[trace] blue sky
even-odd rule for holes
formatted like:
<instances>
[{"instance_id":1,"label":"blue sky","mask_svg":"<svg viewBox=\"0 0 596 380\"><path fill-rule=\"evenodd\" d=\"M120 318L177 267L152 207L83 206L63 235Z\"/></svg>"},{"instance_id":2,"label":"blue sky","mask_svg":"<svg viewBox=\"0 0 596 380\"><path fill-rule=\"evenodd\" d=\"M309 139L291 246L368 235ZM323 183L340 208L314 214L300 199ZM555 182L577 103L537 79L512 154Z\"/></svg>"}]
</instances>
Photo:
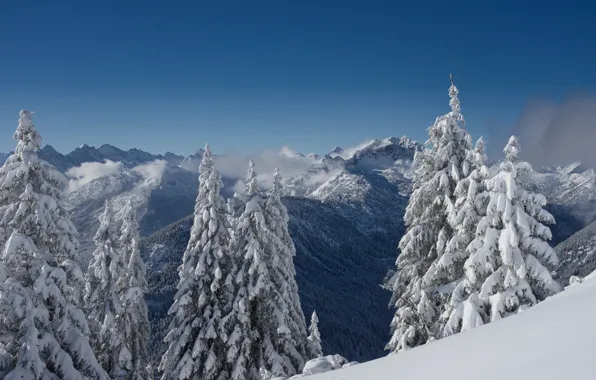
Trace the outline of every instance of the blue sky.
<instances>
[{"instance_id":1,"label":"blue sky","mask_svg":"<svg viewBox=\"0 0 596 380\"><path fill-rule=\"evenodd\" d=\"M409 1L353 0L247 1L174 1L170 2L112 1L22 1L4 1L0 6L0 127L0 151L12 150L16 115L21 108L33 109L44 141L64 152L84 143L98 146L106 142L125 148L136 147L155 152L191 153L208 141L216 151L248 152L287 145L298 151L324 153L336 145L353 146L369 138L404 134L424 140L426 129L437 115L448 111L448 75L451 71L461 92L462 108L473 137L514 124L529 100L538 99L558 100L575 91L593 92L596 85L596 30L592 20L595 6L586 1Z\"/></svg>"}]
</instances>

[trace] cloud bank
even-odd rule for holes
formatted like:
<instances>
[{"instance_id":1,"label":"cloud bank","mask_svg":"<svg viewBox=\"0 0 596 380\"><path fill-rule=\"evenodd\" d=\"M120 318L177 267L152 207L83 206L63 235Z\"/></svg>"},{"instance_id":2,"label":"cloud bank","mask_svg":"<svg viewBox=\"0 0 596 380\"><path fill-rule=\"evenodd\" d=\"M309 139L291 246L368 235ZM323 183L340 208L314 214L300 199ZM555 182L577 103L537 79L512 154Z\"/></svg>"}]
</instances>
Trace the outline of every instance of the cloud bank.
<instances>
[{"instance_id":1,"label":"cloud bank","mask_svg":"<svg viewBox=\"0 0 596 380\"><path fill-rule=\"evenodd\" d=\"M221 155L214 156L215 165L222 175L226 177L244 179L246 176L249 160L253 160L255 164L255 170L257 173L257 179L261 187L268 189L272 186L274 169L278 168L283 178L288 179L296 175L304 172L307 168L316 163L316 160L300 155L286 146L281 151L273 150L263 150L253 154L247 155L235 153L228 153ZM242 180L235 187L241 190L244 184Z\"/></svg>"},{"instance_id":2,"label":"cloud bank","mask_svg":"<svg viewBox=\"0 0 596 380\"><path fill-rule=\"evenodd\" d=\"M123 168L123 163L108 160L104 162L86 162L79 166L68 169L65 174L69 178L68 187L68 191L72 192L77 190L94 180L105 177L117 175ZM144 180L161 179L167 163L165 160L156 160L154 161L145 163L132 168L130 170L142 176Z\"/></svg>"},{"instance_id":3,"label":"cloud bank","mask_svg":"<svg viewBox=\"0 0 596 380\"><path fill-rule=\"evenodd\" d=\"M564 165L579 161L590 167L596 167L596 151L595 147L596 135L596 94L577 94L569 97L559 103L544 100L532 101L526 107L520 118L512 128L498 128L494 126L489 129L491 140L490 148L491 158L501 159L502 155L501 151L510 135L515 133L520 139L523 158L529 161L535 166L548 165Z\"/></svg>"},{"instance_id":4,"label":"cloud bank","mask_svg":"<svg viewBox=\"0 0 596 380\"><path fill-rule=\"evenodd\" d=\"M108 160L105 162L88 162L84 163L80 166L71 168L65 173L68 178L69 176L68 191L75 191L92 181L96 179L116 174L122 168L122 163Z\"/></svg>"},{"instance_id":5,"label":"cloud bank","mask_svg":"<svg viewBox=\"0 0 596 380\"><path fill-rule=\"evenodd\" d=\"M136 167L132 168L132 171L142 176L145 180L154 179L161 179L162 176L168 162L164 160L155 160L150 162L136 166Z\"/></svg>"}]
</instances>

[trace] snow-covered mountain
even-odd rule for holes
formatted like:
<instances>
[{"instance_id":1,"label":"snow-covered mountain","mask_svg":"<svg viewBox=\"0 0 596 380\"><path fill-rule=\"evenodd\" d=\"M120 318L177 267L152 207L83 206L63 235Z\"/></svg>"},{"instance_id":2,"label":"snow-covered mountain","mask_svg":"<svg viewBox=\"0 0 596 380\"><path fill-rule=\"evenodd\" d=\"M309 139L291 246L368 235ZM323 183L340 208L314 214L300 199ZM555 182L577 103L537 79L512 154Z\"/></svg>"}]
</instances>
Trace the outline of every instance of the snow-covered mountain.
<instances>
[{"instance_id":1,"label":"snow-covered mountain","mask_svg":"<svg viewBox=\"0 0 596 380\"><path fill-rule=\"evenodd\" d=\"M115 162L122 162L125 167L133 167L150 161L159 160L164 160L172 165L178 165L185 158L169 152L162 154L155 155L135 148L125 151L109 144L105 144L98 148L84 144L67 154L62 154L57 151L50 145L45 145L38 153L39 157L55 166L61 171L64 172L73 167L79 166L83 163L90 162L103 162L107 160Z\"/></svg>"},{"instance_id":2,"label":"snow-covered mountain","mask_svg":"<svg viewBox=\"0 0 596 380\"><path fill-rule=\"evenodd\" d=\"M564 241L555 247L557 253L561 264L556 268L556 279L563 284L567 284L571 276L584 276L596 270L596 222L593 222L574 234Z\"/></svg>"},{"instance_id":3,"label":"snow-covered mountain","mask_svg":"<svg viewBox=\"0 0 596 380\"><path fill-rule=\"evenodd\" d=\"M593 359L596 325L593 321L596 317L596 276L592 275L581 283L572 285L564 291L517 315L406 351L380 359L308 377L312 380L392 380L398 378L413 380L441 379L446 380L525 380L532 379L549 380L594 378L596 363Z\"/></svg>"},{"instance_id":4,"label":"snow-covered mountain","mask_svg":"<svg viewBox=\"0 0 596 380\"><path fill-rule=\"evenodd\" d=\"M548 201L546 209L555 216L556 225L551 227L553 234L552 244L556 245L587 225L596 220L596 175L594 169L587 169L578 162L567 166L538 168L532 175L525 179L525 185L545 195Z\"/></svg>"},{"instance_id":5,"label":"snow-covered mountain","mask_svg":"<svg viewBox=\"0 0 596 380\"><path fill-rule=\"evenodd\" d=\"M540 168L530 179L532 184L538 188L551 202L558 204L577 204L596 201L596 171L593 169L587 169L580 163L574 163L568 166L560 167Z\"/></svg>"}]
</instances>

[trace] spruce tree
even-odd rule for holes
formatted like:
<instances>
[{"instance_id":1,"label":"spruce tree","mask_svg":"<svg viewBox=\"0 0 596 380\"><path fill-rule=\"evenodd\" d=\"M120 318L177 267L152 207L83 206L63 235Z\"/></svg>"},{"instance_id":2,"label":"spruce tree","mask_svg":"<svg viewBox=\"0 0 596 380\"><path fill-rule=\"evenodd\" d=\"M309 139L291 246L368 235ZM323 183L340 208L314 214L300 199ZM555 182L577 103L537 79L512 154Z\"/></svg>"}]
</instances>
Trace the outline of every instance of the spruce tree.
<instances>
[{"instance_id":1,"label":"spruce tree","mask_svg":"<svg viewBox=\"0 0 596 380\"><path fill-rule=\"evenodd\" d=\"M269 340L265 341L269 336L263 336L263 319L271 316L269 310L265 311L265 307L269 305L267 297L270 296L271 283L268 271L264 247L267 242L267 235L265 219L263 213L264 199L258 190L258 184L254 164L251 159L247 174L246 185L241 197L245 202L243 209L235 224L235 231L231 245L234 254L239 264L236 279L238 287L235 304L242 306L242 315L244 323L242 334L248 338L246 350L241 353L245 361L245 380L258 380L263 377L262 372L267 372L266 376L270 376L271 366L265 356L265 351L277 358L274 363L282 361ZM275 375L286 376L283 368L275 367ZM276 316L278 320L284 317Z\"/></svg>"},{"instance_id":2,"label":"spruce tree","mask_svg":"<svg viewBox=\"0 0 596 380\"><path fill-rule=\"evenodd\" d=\"M311 354L313 358L323 357L323 354L321 344L321 338L320 333L318 328L318 324L319 320L315 310L313 311L309 328L309 333L308 340L310 344Z\"/></svg>"},{"instance_id":3,"label":"spruce tree","mask_svg":"<svg viewBox=\"0 0 596 380\"><path fill-rule=\"evenodd\" d=\"M242 197L245 201L244 210L237 221L232 247L239 261L237 304L247 305L246 314L249 322L246 333L250 340L247 354L246 379L251 380L293 376L300 372L308 355L308 345L304 317L299 309L299 300L297 294L292 260L294 249L287 230L287 218L279 196L281 185L281 177L277 173L274 187L269 198L260 193L253 161L250 161L248 170L246 184Z\"/></svg>"},{"instance_id":4,"label":"spruce tree","mask_svg":"<svg viewBox=\"0 0 596 380\"><path fill-rule=\"evenodd\" d=\"M209 380L244 379L246 370L244 366L247 343L244 343L247 320L237 314L247 315L241 304L235 304L235 263L229 252L229 227L226 215L225 203L220 193L222 183L219 173L215 170L210 147L206 146L200 167L199 190L195 207L194 222L191 232L191 236L179 270L180 279L176 296L170 311L173 317L169 332L165 339L169 346L163 357L159 368L163 375L162 379L196 379Z\"/></svg>"},{"instance_id":5,"label":"spruce tree","mask_svg":"<svg viewBox=\"0 0 596 380\"><path fill-rule=\"evenodd\" d=\"M140 255L139 244L140 239L135 211L130 199L124 207L118 246L125 265L121 294L122 312L121 317L123 322L124 342L126 350L122 356L121 368L126 372L126 379L133 380L140 380L149 379L152 371L148 350L149 332L148 309L143 295L149 290L146 278L146 269Z\"/></svg>"},{"instance_id":6,"label":"spruce tree","mask_svg":"<svg viewBox=\"0 0 596 380\"><path fill-rule=\"evenodd\" d=\"M0 170L0 243L3 247L0 263L0 336L9 339L0 343L0 377L7 380L26 379L107 379L107 375L98 362L89 344L89 328L84 314L81 308L84 277L76 262L78 245L75 228L69 219L62 202L62 190L66 184L66 179L55 167L38 158L37 152L41 145L41 137L33 124L31 112L22 110L14 137L18 142L14 154L10 156Z\"/></svg>"},{"instance_id":7,"label":"spruce tree","mask_svg":"<svg viewBox=\"0 0 596 380\"><path fill-rule=\"evenodd\" d=\"M292 372L300 373L305 364L311 357L309 347L305 316L302 310L298 291L298 287L295 279L296 273L293 260L296 254L296 250L288 230L288 223L289 219L287 210L281 200L282 184L282 178L279 170L275 168L273 185L265 202L264 213L266 228L265 258L267 262L267 268L272 289L279 293L280 298L272 298L271 306L273 310L273 315L283 315L285 319L267 330L273 332L270 339L276 350L284 360L291 364ZM269 322L277 321L272 318Z\"/></svg>"},{"instance_id":8,"label":"spruce tree","mask_svg":"<svg viewBox=\"0 0 596 380\"><path fill-rule=\"evenodd\" d=\"M486 187L490 194L490 198L485 216L481 220L476 231L476 237L469 246L470 256L465 264L465 277L462 285L469 296L464 306L468 308L465 316L459 324L453 323L462 330L500 319L523 310L562 290L561 286L553 279L547 267L552 267L558 264L557 255L547 242L552 236L549 228L545 225L554 223L554 217L545 210L546 200L543 195L524 189L520 184L520 179L533 171L527 162L520 161L518 157L521 150L517 138L512 136L504 150L506 159L500 164L500 171L492 178L486 181Z\"/></svg>"},{"instance_id":9,"label":"spruce tree","mask_svg":"<svg viewBox=\"0 0 596 380\"><path fill-rule=\"evenodd\" d=\"M443 314L440 323L440 328L444 336L453 334L461 328L462 321L464 314L467 310L465 302L468 295L465 288L463 278L464 263L469 256L468 246L475 237L475 231L481 219L486 213L486 209L488 202L488 193L485 187L485 181L488 175L488 169L486 165L486 157L484 151L484 142L481 137L477 142L474 150L469 152L469 162L471 166L471 171L468 176L459 181L455 190L456 201L447 218L453 228L453 235L446 247L446 252L438 262L438 267L454 269L459 277L453 291L447 308Z\"/></svg>"},{"instance_id":10,"label":"spruce tree","mask_svg":"<svg viewBox=\"0 0 596 380\"><path fill-rule=\"evenodd\" d=\"M408 230L399 243L400 253L396 263L397 269L395 274L389 281L388 286L394 291L392 302L397 310L391 325L392 337L386 348L393 352L398 352L423 344L440 336L439 316L445 308L450 295L448 290L451 283L461 277L461 271L453 260L449 265L439 265L444 255L450 255L446 245L453 238L454 230L449 219L454 210L457 198L456 189L459 181L468 175L471 168L470 162L471 138L463 127L464 121L458 97L458 91L453 82L449 90L451 112L437 118L433 126L429 127L429 139L424 150L416 153L414 160L415 170L413 191L408 204L404 218Z\"/></svg>"},{"instance_id":11,"label":"spruce tree","mask_svg":"<svg viewBox=\"0 0 596 380\"><path fill-rule=\"evenodd\" d=\"M96 248L93 253L86 275L85 298L85 304L89 320L91 332L91 343L102 366L112 378L123 378L124 374L122 365L129 355L125 340L123 318L122 320L123 308L121 301L122 285L125 270L123 258L118 250L118 233L115 227L113 211L108 201L106 201L104 212L99 216L100 225L94 237Z\"/></svg>"}]
</instances>

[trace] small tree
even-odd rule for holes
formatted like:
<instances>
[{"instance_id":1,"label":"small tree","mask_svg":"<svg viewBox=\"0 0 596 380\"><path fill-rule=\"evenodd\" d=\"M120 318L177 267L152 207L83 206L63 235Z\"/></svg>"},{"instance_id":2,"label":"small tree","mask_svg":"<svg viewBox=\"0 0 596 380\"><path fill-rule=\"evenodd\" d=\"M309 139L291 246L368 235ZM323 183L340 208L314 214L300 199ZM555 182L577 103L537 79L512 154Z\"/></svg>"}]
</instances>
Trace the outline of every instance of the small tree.
<instances>
[{"instance_id":1,"label":"small tree","mask_svg":"<svg viewBox=\"0 0 596 380\"><path fill-rule=\"evenodd\" d=\"M37 153L41 145L41 137L33 124L31 112L23 110L20 114L19 125L13 137L18 141L14 154L10 156L0 170L0 244L4 247L0 263L0 337L9 338L0 344L0 377L7 380L26 379L107 379L107 375L98 362L89 344L89 330L85 316L81 308L84 277L75 260L77 247L76 231L61 202L62 189L66 184L66 179L56 168L38 158Z\"/></svg>"},{"instance_id":2,"label":"small tree","mask_svg":"<svg viewBox=\"0 0 596 380\"><path fill-rule=\"evenodd\" d=\"M92 345L104 369L109 373L112 378L122 378L124 375L122 367L129 354L125 341L123 318L122 320L123 308L121 302L122 284L125 275L124 260L118 250L118 235L115 228L114 216L110 204L106 201L104 212L99 216L100 225L94 238L96 248L92 256L86 275L85 302L92 334Z\"/></svg>"},{"instance_id":3,"label":"small tree","mask_svg":"<svg viewBox=\"0 0 596 380\"><path fill-rule=\"evenodd\" d=\"M121 302L123 307L122 311L125 351L120 365L126 372L126 379L135 380L145 380L151 377L152 368L148 351L149 331L148 311L144 296L148 289L146 277L146 269L140 255L139 244L140 239L135 211L131 199L124 206L119 242L118 243L122 258L124 259L125 269L122 287Z\"/></svg>"},{"instance_id":4,"label":"small tree","mask_svg":"<svg viewBox=\"0 0 596 380\"><path fill-rule=\"evenodd\" d=\"M318 328L318 324L319 320L315 310L313 311L309 328L309 333L308 340L310 344L311 352L312 357L322 357L323 355L321 344L321 338L320 333Z\"/></svg>"}]
</instances>

